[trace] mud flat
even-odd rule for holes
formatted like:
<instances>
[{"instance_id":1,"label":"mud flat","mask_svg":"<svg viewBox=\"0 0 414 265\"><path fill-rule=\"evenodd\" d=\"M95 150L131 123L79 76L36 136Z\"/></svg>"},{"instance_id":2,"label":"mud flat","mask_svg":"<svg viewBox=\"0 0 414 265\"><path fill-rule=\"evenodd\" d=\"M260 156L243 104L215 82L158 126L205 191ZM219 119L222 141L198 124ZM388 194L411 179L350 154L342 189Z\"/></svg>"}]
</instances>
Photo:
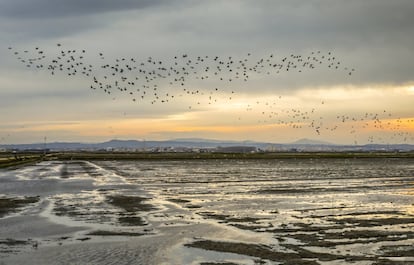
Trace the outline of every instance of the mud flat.
<instances>
[{"instance_id":1,"label":"mud flat","mask_svg":"<svg viewBox=\"0 0 414 265\"><path fill-rule=\"evenodd\" d=\"M209 152L205 153L185 152L124 152L115 152L111 153L105 152L63 152L53 153L49 155L52 158L62 160L178 160L223 159L331 159L368 158L414 158L414 152L383 152L377 151L375 152L280 152L236 153L231 153Z\"/></svg>"},{"instance_id":2,"label":"mud flat","mask_svg":"<svg viewBox=\"0 0 414 265\"><path fill-rule=\"evenodd\" d=\"M262 159L238 159L120 160L82 160L44 161L33 165L0 171L0 264L189 264L193 265L324 264L414 264L414 159L381 157L358 159L352 158Z\"/></svg>"},{"instance_id":3,"label":"mud flat","mask_svg":"<svg viewBox=\"0 0 414 265\"><path fill-rule=\"evenodd\" d=\"M0 218L7 215L12 212L16 212L21 208L33 203L35 203L39 201L39 197L0 197Z\"/></svg>"}]
</instances>

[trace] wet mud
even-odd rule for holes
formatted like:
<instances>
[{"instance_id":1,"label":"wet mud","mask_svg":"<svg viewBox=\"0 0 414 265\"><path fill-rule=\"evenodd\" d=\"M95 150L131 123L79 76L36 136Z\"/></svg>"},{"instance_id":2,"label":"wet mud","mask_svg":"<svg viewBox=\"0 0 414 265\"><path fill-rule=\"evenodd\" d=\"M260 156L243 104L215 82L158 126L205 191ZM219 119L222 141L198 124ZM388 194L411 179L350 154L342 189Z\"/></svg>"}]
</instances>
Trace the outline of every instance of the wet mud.
<instances>
[{"instance_id":1,"label":"wet mud","mask_svg":"<svg viewBox=\"0 0 414 265\"><path fill-rule=\"evenodd\" d=\"M21 264L29 261L33 264L60 264L64 262L98 264L102 260L124 264L134 264L134 260L146 264L234 265L285 264L414 264L414 188L414 159L327 159L223 160L154 160L134 162L126 161L46 161L30 166L0 172L0 257L4 264ZM65 252L60 246L66 246Z\"/></svg>"}]
</instances>

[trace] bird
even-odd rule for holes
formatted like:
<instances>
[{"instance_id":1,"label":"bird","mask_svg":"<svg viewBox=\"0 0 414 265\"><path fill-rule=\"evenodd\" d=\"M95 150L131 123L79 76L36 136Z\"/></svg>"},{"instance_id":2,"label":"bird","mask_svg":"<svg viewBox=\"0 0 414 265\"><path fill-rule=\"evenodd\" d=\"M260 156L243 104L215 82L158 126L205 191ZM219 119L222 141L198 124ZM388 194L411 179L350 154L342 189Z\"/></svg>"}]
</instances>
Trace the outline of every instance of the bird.
<instances>
[{"instance_id":1,"label":"bird","mask_svg":"<svg viewBox=\"0 0 414 265\"><path fill-rule=\"evenodd\" d=\"M54 53L40 47L26 48L21 51L11 46L7 47L10 52L24 67L33 71L46 71L54 78L63 74L67 78L81 78L86 81L85 87L96 93L105 93L114 100L119 98L117 94L122 94L136 103L171 104L186 97L194 102L187 108L191 111L203 104L213 105L219 102L230 102L236 99L239 92L237 88L242 85L260 79L272 78L276 80L281 75L302 75L307 72L325 67L328 71L339 71L350 78L356 73L355 67L350 67L336 57L332 51L325 52L318 50L302 54L293 53L286 55L270 52L265 56L256 56L250 51L243 56L227 55L192 55L188 53L177 54L164 60L152 55L141 61L133 56L124 56L109 60L104 56L104 51L90 53L86 48L77 49L63 48L64 44L58 43ZM300 130L307 128L313 129L317 135L338 130L343 127L349 127L349 133L354 134L365 126L373 126L378 129L385 130L392 129L396 133L395 137L410 138L409 134L401 133L401 119L389 125L384 121L392 118L389 112L363 114L359 116L353 116L341 114L336 115L336 122L330 122L322 117L319 111L320 105L307 109L302 107L288 109L277 106L284 98L280 95L276 95L268 101L253 105L249 103L243 108L250 113L257 113L260 118L261 123L278 124ZM321 99L320 104L324 106L330 105L325 99ZM93 60L94 55L100 60Z\"/></svg>"}]
</instances>

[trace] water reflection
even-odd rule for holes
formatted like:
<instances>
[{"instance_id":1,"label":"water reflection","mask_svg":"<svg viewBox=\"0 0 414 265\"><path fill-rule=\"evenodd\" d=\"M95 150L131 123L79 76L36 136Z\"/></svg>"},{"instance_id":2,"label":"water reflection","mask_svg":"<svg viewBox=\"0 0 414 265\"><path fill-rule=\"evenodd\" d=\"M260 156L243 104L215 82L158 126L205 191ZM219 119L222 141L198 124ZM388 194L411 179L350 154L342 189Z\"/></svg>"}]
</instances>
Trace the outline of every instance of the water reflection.
<instances>
[{"instance_id":1,"label":"water reflection","mask_svg":"<svg viewBox=\"0 0 414 265\"><path fill-rule=\"evenodd\" d=\"M0 171L0 195L26 196L32 194L40 197L45 208L36 211L50 223L79 228L71 242L110 240L132 242L131 237L150 236L165 248L163 256L172 260L178 259L187 264L200 264L204 262L215 262L245 264L271 264L276 261L287 262L303 257L310 262L338 262L348 259L368 264L388 256L395 255L403 245L414 245L414 208L413 203L414 159L288 159L284 160L233 160L93 161L43 162L37 165L13 171ZM63 238L57 229L55 238ZM399 254L410 257L408 250ZM51 238L39 238L48 243ZM16 225L28 225L25 221Z\"/></svg>"}]
</instances>

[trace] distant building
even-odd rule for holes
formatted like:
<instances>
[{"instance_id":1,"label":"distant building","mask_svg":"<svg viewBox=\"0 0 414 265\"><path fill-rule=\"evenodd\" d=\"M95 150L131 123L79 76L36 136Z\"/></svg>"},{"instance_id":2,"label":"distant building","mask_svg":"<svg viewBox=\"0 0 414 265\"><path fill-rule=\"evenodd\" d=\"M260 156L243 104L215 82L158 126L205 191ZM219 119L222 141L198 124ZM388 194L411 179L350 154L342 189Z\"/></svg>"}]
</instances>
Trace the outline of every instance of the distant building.
<instances>
[{"instance_id":1,"label":"distant building","mask_svg":"<svg viewBox=\"0 0 414 265\"><path fill-rule=\"evenodd\" d=\"M108 147L104 150L107 152L113 152L114 150L114 148L112 147Z\"/></svg>"},{"instance_id":2,"label":"distant building","mask_svg":"<svg viewBox=\"0 0 414 265\"><path fill-rule=\"evenodd\" d=\"M47 148L45 149L26 149L22 150L25 152L32 153L49 153L50 151L51 150ZM20 152L20 150L15 151L18 152Z\"/></svg>"}]
</instances>

